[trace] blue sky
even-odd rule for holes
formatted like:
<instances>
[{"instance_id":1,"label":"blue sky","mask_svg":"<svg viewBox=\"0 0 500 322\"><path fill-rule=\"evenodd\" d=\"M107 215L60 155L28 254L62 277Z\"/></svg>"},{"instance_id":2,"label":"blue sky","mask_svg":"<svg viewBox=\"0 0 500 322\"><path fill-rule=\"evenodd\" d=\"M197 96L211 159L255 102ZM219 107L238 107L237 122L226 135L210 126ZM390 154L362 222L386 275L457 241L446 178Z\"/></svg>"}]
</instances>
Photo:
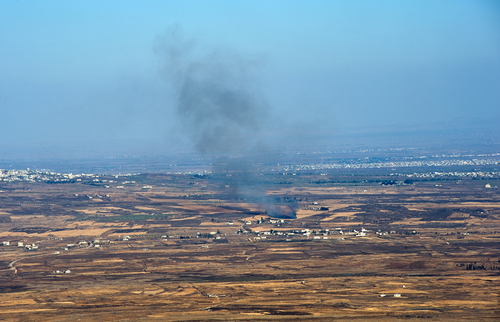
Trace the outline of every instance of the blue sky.
<instances>
[{"instance_id":1,"label":"blue sky","mask_svg":"<svg viewBox=\"0 0 500 322\"><path fill-rule=\"evenodd\" d=\"M25 145L51 145L119 140L155 140L160 142L183 135L176 112L176 95L163 68L164 60L157 44L172 26L177 26L186 38L193 40L197 55L203 56L219 50L234 53L247 60L258 62L251 73L252 83L267 103L268 115L278 129L295 126L313 130L319 127L334 131L351 128L448 121L458 118L500 119L500 5L493 1L281 1L0 1L0 146Z\"/></svg>"}]
</instances>

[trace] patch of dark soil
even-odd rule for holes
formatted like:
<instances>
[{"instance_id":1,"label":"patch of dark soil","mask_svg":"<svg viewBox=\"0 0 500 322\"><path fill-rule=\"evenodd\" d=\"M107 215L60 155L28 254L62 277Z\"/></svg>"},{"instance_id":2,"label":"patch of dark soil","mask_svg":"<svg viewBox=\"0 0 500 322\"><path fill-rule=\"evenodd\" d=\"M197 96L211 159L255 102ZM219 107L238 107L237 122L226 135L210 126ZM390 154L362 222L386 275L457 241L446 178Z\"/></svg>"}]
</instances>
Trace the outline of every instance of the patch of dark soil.
<instances>
[{"instance_id":1,"label":"patch of dark soil","mask_svg":"<svg viewBox=\"0 0 500 322\"><path fill-rule=\"evenodd\" d=\"M191 219L189 220L181 220L171 221L167 222L172 226L170 227L195 227L200 225L202 221L202 220Z\"/></svg>"},{"instance_id":2,"label":"patch of dark soil","mask_svg":"<svg viewBox=\"0 0 500 322\"><path fill-rule=\"evenodd\" d=\"M22 292L28 290L28 289L27 285L22 285L10 283L4 283L0 284L0 293L5 293Z\"/></svg>"},{"instance_id":3,"label":"patch of dark soil","mask_svg":"<svg viewBox=\"0 0 500 322\"><path fill-rule=\"evenodd\" d=\"M131 233L142 232L146 233L147 231L147 229L118 229L113 231L116 233Z\"/></svg>"},{"instance_id":4,"label":"patch of dark soil","mask_svg":"<svg viewBox=\"0 0 500 322\"><path fill-rule=\"evenodd\" d=\"M11 218L12 217L3 215L1 216L0 217L0 223L11 223Z\"/></svg>"},{"instance_id":5,"label":"patch of dark soil","mask_svg":"<svg viewBox=\"0 0 500 322\"><path fill-rule=\"evenodd\" d=\"M223 238L219 239L214 239L214 243L227 243L229 242L227 238Z\"/></svg>"},{"instance_id":6,"label":"patch of dark soil","mask_svg":"<svg viewBox=\"0 0 500 322\"><path fill-rule=\"evenodd\" d=\"M339 302L341 303L336 303L332 305L332 307L339 308L354 308L354 306L348 303L344 302Z\"/></svg>"},{"instance_id":7,"label":"patch of dark soil","mask_svg":"<svg viewBox=\"0 0 500 322\"><path fill-rule=\"evenodd\" d=\"M468 224L466 223L457 223L449 222L451 223L441 222L423 222L423 223L416 226L409 225L408 228L414 227L427 228L459 228L464 227Z\"/></svg>"},{"instance_id":8,"label":"patch of dark soil","mask_svg":"<svg viewBox=\"0 0 500 322\"><path fill-rule=\"evenodd\" d=\"M188 239L183 239L177 244L186 245L200 245L209 243L205 240L196 238L190 238Z\"/></svg>"},{"instance_id":9,"label":"patch of dark soil","mask_svg":"<svg viewBox=\"0 0 500 322\"><path fill-rule=\"evenodd\" d=\"M44 233L48 231L51 231L51 228L43 227L15 227L17 228L12 228L8 231L13 232L24 232L29 234L38 233Z\"/></svg>"},{"instance_id":10,"label":"patch of dark soil","mask_svg":"<svg viewBox=\"0 0 500 322\"><path fill-rule=\"evenodd\" d=\"M76 228L56 228L58 229L53 229L50 231L54 232L61 231L76 230Z\"/></svg>"},{"instance_id":11,"label":"patch of dark soil","mask_svg":"<svg viewBox=\"0 0 500 322\"><path fill-rule=\"evenodd\" d=\"M420 261L415 261L413 262L392 262L387 265L386 264L386 268L393 269L422 269L426 268L425 263L426 262Z\"/></svg>"},{"instance_id":12,"label":"patch of dark soil","mask_svg":"<svg viewBox=\"0 0 500 322\"><path fill-rule=\"evenodd\" d=\"M334 213L341 214L344 212L357 212L356 218L366 223L381 224L412 218L420 218L424 221L434 221L438 220L445 221L457 209L438 209L430 208L423 211L416 211L407 209L406 207L401 205L372 203L374 204L371 204L352 206L336 210ZM475 209L472 214L475 216L487 216L487 214L482 212L482 209Z\"/></svg>"}]
</instances>

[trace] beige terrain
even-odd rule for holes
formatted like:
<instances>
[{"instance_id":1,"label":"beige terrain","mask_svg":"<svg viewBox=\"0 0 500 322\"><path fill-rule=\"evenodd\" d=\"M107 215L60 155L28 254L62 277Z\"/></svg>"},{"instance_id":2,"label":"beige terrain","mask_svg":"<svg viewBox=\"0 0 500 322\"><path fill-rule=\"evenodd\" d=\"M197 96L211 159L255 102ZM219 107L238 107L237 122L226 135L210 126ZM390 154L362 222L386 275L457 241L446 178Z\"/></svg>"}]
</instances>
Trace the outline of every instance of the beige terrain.
<instances>
[{"instance_id":1,"label":"beige terrain","mask_svg":"<svg viewBox=\"0 0 500 322\"><path fill-rule=\"evenodd\" d=\"M294 198L296 218L273 218L268 216L261 205L248 201L231 200L202 180L195 188L177 179L176 186L148 183L154 187L145 193L138 178L138 183L123 189L106 189L80 184L53 185L12 183L0 196L0 241L8 241L10 245L0 245L0 321L340 321L363 320L388 321L454 320L500 321L500 196L497 190L478 185L442 184L439 189L429 184L385 187L376 185L336 187L297 186L271 190L273 196ZM84 195L105 195L110 196L90 199Z\"/></svg>"}]
</instances>

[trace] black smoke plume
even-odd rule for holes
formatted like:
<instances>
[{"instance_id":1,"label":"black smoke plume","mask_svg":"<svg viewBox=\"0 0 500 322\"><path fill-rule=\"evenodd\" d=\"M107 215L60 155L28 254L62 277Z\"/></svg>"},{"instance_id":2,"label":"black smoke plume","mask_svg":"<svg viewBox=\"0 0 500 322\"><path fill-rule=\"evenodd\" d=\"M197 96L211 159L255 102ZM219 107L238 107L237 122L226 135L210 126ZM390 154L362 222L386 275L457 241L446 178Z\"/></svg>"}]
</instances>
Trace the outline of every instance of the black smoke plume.
<instances>
[{"instance_id":1,"label":"black smoke plume","mask_svg":"<svg viewBox=\"0 0 500 322\"><path fill-rule=\"evenodd\" d=\"M271 217L295 217L295 210L277 210L285 207L276 205L269 200L256 165L258 161L266 158L266 145L260 137L262 129L268 125L269 107L258 88L254 73L262 64L259 59L247 59L227 49L201 50L195 40L185 38L180 27L174 27L157 40L157 52L165 58L165 73L170 81L176 98L176 112L181 129L189 135L199 153L216 156L212 176L217 178L221 189L225 188L236 196L258 201Z\"/></svg>"}]
</instances>

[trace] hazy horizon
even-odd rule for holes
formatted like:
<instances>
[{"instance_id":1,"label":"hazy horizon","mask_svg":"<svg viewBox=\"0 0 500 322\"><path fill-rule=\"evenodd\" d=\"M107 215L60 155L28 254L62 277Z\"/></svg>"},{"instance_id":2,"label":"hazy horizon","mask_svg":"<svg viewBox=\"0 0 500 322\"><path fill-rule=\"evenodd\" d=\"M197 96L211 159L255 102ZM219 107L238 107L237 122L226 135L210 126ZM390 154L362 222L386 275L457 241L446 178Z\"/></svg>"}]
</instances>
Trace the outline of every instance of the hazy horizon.
<instances>
[{"instance_id":1,"label":"hazy horizon","mask_svg":"<svg viewBox=\"0 0 500 322\"><path fill-rule=\"evenodd\" d=\"M207 151L207 141L218 150L249 144L253 146L284 146L286 150L352 144L360 146L402 144L401 133L405 133L408 144L446 144L484 142L499 143L500 93L500 5L493 1L409 1L348 2L336 1L210 2L196 1L174 2L152 1L145 4L134 1L78 2L50 1L41 3L1 2L0 7L0 107L3 122L0 128L0 159L47 158L109 157L123 155L149 155L187 153ZM385 133L382 141L374 142L371 133ZM447 134L433 142L428 137L438 132ZM178 31L178 43L170 36L173 29ZM217 109L222 98L226 107Z\"/></svg>"}]
</instances>

